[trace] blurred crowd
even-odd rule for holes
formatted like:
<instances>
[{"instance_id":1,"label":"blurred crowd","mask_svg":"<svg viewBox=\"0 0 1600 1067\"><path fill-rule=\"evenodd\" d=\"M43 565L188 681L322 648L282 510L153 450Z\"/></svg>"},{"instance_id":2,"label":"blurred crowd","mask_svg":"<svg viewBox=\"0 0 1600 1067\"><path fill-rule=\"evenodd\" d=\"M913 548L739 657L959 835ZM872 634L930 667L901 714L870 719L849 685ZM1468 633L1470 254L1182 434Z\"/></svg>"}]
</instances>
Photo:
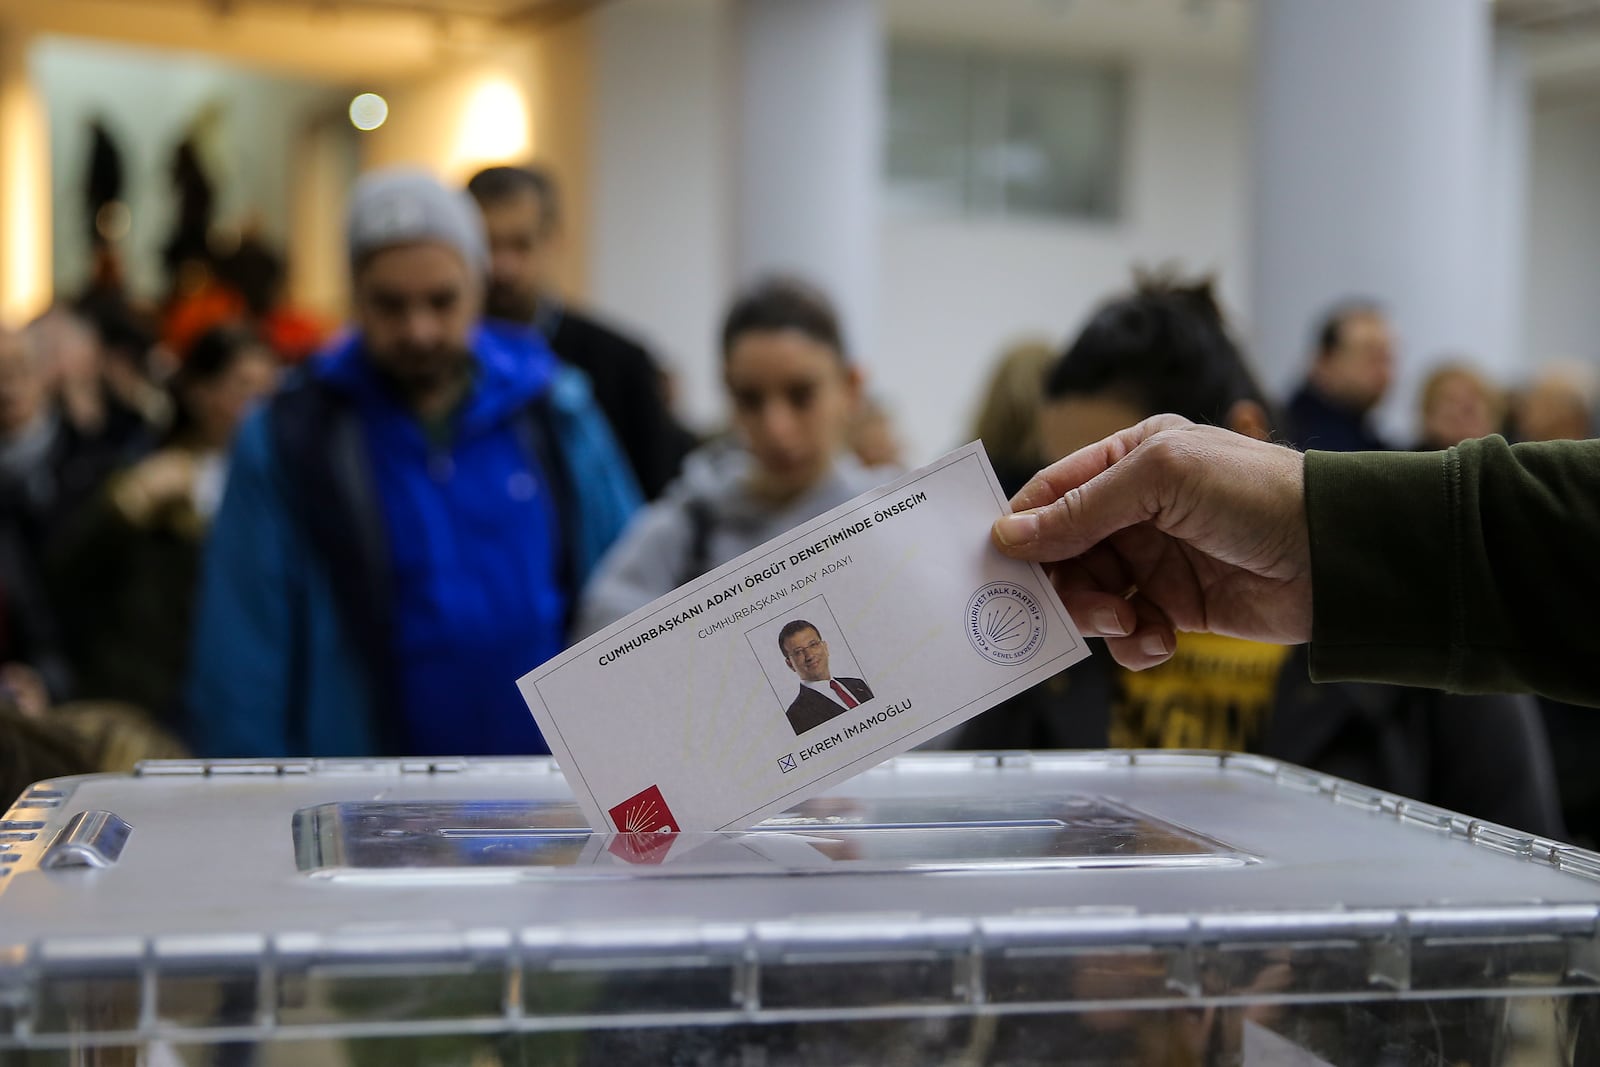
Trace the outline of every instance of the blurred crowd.
<instances>
[{"instance_id":1,"label":"blurred crowd","mask_svg":"<svg viewBox=\"0 0 1600 1067\"><path fill-rule=\"evenodd\" d=\"M568 300L553 281L562 197L548 173L536 167L491 167L457 190L416 169L377 171L353 188L347 234L353 308L337 329L286 301L284 254L253 234L223 254L201 235L168 246L167 298L152 307L131 298L115 247L101 242L83 291L0 338L0 809L30 780L172 756L279 757L540 753L548 750L513 683L530 668L675 587L888 479L900 465L889 380L868 385L828 295L800 277L765 278L730 296L716 354L726 392L726 429L701 437L674 416L672 381L645 345ZM999 354L967 435L983 439L1003 486L1013 494L1042 466L1153 413L1169 411L1308 450L1441 449L1489 433L1523 441L1590 436L1598 387L1590 367L1553 364L1529 382L1495 382L1462 354L1405 353L1429 365L1409 440L1388 441L1373 422L1401 359L1389 311L1378 298L1342 299L1308 329L1305 379L1287 398L1262 390L1207 279L1141 275L1105 299L1073 337L1026 340ZM1578 760L1600 729L1585 712L1514 696L1468 697L1391 686L1310 684L1302 651L1187 633L1169 664L1134 675L1102 655L976 719L941 743L958 747L1182 747L1257 751L1535 832L1593 840L1600 834L1600 789L1588 786Z\"/></svg>"}]
</instances>

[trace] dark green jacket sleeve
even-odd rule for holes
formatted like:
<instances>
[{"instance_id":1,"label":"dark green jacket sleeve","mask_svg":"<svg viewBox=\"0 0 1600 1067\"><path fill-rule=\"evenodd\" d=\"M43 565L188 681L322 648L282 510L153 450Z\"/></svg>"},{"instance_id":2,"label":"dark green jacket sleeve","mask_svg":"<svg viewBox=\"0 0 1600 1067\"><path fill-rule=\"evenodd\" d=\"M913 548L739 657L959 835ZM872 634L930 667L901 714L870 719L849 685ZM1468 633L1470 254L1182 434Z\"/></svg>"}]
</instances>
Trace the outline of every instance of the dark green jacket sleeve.
<instances>
[{"instance_id":1,"label":"dark green jacket sleeve","mask_svg":"<svg viewBox=\"0 0 1600 1067\"><path fill-rule=\"evenodd\" d=\"M1305 471L1314 592L1311 674L1317 680L1374 680L1428 686L1463 692L1530 691L1570 701L1600 705L1600 441L1534 443L1512 446L1493 436L1434 453L1307 453Z\"/></svg>"}]
</instances>

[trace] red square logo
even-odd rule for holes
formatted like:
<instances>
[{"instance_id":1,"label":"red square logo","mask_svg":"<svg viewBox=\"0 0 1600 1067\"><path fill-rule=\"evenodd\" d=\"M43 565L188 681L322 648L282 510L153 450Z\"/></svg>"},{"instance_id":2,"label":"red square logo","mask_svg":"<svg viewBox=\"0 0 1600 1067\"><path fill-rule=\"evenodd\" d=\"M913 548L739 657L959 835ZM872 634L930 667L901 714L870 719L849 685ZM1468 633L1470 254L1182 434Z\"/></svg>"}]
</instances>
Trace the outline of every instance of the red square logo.
<instances>
[{"instance_id":1,"label":"red square logo","mask_svg":"<svg viewBox=\"0 0 1600 1067\"><path fill-rule=\"evenodd\" d=\"M658 787L653 785L610 809L608 813L617 829L624 833L647 834L670 834L679 832L679 828Z\"/></svg>"}]
</instances>

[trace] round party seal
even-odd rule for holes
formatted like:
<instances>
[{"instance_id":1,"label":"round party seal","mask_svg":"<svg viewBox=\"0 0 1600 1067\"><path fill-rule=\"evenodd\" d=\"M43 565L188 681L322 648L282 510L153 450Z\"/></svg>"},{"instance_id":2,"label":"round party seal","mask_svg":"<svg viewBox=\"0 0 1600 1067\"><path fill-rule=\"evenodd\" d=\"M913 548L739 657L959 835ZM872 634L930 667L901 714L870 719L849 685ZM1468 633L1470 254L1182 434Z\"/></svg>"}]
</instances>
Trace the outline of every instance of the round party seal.
<instances>
[{"instance_id":1,"label":"round party seal","mask_svg":"<svg viewBox=\"0 0 1600 1067\"><path fill-rule=\"evenodd\" d=\"M1046 628L1046 618L1038 600L1030 590L1014 582L995 580L978 589L969 600L966 611L965 627L968 639L976 651L991 662L1003 665L1018 664L1030 659L1043 644Z\"/></svg>"}]
</instances>

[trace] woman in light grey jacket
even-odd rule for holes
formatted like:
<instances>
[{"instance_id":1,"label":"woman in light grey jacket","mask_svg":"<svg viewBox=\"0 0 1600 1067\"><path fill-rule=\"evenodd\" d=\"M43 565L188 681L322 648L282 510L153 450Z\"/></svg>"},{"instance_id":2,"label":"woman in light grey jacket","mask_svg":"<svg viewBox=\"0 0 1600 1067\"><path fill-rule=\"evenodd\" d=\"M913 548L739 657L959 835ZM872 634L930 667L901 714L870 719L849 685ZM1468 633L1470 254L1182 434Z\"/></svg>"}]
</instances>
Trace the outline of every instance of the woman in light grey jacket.
<instances>
[{"instance_id":1,"label":"woman in light grey jacket","mask_svg":"<svg viewBox=\"0 0 1600 1067\"><path fill-rule=\"evenodd\" d=\"M639 514L602 561L583 593L576 625L577 636L588 635L725 562L895 476L895 470L862 467L847 449L848 430L861 401L861 374L849 359L834 310L822 295L795 280L779 279L760 283L737 298L725 318L721 340L724 377L731 403L735 440L715 442L688 456L682 473L657 502Z\"/></svg>"}]
</instances>

